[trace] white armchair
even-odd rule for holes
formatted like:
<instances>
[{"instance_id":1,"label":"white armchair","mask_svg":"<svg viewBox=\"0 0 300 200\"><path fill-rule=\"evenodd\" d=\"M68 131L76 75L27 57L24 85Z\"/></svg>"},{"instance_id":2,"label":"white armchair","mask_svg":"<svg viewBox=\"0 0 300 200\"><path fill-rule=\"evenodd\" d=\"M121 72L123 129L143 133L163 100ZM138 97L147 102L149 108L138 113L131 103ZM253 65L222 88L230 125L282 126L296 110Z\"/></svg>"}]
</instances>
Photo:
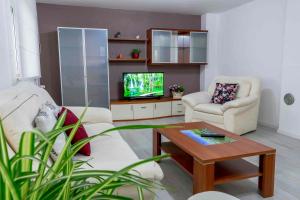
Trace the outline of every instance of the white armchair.
<instances>
[{"instance_id":1,"label":"white armchair","mask_svg":"<svg viewBox=\"0 0 300 200\"><path fill-rule=\"evenodd\" d=\"M260 100L260 82L258 79L251 77L239 77L219 76L212 82L207 91L199 92L186 95L182 98L182 100L186 108L185 115L185 121L188 122L204 121L212 124L224 129L240 135L248 132L256 130L257 124ZM211 103L211 99L215 89L217 83L239 83L239 90L237 94L237 98L234 100L226 103L222 105L220 104L215 104Z\"/></svg>"}]
</instances>

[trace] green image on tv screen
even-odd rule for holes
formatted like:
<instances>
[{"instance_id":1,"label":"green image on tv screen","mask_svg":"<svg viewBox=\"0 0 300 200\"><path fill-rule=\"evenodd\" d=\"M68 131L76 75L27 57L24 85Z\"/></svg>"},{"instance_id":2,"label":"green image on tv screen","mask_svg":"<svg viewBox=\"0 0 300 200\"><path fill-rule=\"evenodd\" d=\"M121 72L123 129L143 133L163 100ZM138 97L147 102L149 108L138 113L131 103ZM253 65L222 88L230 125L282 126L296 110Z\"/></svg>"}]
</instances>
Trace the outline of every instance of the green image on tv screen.
<instances>
[{"instance_id":1,"label":"green image on tv screen","mask_svg":"<svg viewBox=\"0 0 300 200\"><path fill-rule=\"evenodd\" d=\"M148 97L163 96L164 94L164 74L162 73L128 73L124 74L124 97Z\"/></svg>"}]
</instances>

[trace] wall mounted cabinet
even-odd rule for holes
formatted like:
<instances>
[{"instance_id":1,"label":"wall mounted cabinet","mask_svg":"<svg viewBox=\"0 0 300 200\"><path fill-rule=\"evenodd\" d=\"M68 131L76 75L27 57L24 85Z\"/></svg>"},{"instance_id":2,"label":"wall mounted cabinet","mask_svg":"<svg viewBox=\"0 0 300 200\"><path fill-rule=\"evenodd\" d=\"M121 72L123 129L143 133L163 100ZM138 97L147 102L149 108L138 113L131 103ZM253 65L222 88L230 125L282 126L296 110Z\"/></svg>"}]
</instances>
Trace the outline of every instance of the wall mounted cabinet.
<instances>
[{"instance_id":1,"label":"wall mounted cabinet","mask_svg":"<svg viewBox=\"0 0 300 200\"><path fill-rule=\"evenodd\" d=\"M148 59L147 61L148 65L161 65L172 64L170 65L179 64L195 64L193 65L207 64L207 38L208 32L204 30L198 30L176 29L149 29L147 32L147 55Z\"/></svg>"},{"instance_id":2,"label":"wall mounted cabinet","mask_svg":"<svg viewBox=\"0 0 300 200\"><path fill-rule=\"evenodd\" d=\"M104 107L109 108L109 82L108 59L107 29L93 29L71 28L63 28L58 28L59 47L60 65L61 84L62 104L68 106L85 106Z\"/></svg>"}]
</instances>

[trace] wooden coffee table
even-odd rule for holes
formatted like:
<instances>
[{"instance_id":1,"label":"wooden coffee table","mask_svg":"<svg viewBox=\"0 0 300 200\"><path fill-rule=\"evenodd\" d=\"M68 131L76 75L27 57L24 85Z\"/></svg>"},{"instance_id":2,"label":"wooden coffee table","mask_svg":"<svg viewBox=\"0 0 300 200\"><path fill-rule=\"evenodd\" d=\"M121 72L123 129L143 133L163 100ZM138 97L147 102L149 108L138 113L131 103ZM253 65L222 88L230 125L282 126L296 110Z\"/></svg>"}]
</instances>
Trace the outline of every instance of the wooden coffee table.
<instances>
[{"instance_id":1,"label":"wooden coffee table","mask_svg":"<svg viewBox=\"0 0 300 200\"><path fill-rule=\"evenodd\" d=\"M275 156L276 154L276 150L241 136L237 135L203 122L197 122L193 123L173 124L179 127L153 129L153 155L156 156L161 154L161 150L172 155L170 156L187 172L193 176L193 193L214 190L214 186L217 185L243 179L255 177L259 177L258 182L258 186L261 196L266 197L271 197L274 193ZM214 132L223 134L236 140L235 142L229 143L210 145L202 145L189 137L181 133L180 130L202 129L206 128ZM259 167L243 159L243 158L252 156L259 156ZM161 143L161 134L170 140L170 142Z\"/></svg>"}]
</instances>

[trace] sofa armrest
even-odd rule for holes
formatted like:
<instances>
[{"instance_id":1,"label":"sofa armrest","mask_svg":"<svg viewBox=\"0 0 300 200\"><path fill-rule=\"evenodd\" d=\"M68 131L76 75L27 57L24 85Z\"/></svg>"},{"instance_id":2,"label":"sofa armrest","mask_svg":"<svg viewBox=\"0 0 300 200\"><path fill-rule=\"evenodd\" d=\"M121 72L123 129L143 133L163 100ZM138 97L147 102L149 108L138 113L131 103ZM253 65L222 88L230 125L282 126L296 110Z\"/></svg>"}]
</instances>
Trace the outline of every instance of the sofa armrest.
<instances>
[{"instance_id":1,"label":"sofa armrest","mask_svg":"<svg viewBox=\"0 0 300 200\"><path fill-rule=\"evenodd\" d=\"M204 92L204 91L202 92L198 92L189 94L182 97L182 101L189 106L193 108L195 106L199 104L205 104L210 102L211 98L211 97L208 92Z\"/></svg>"},{"instance_id":2,"label":"sofa armrest","mask_svg":"<svg viewBox=\"0 0 300 200\"><path fill-rule=\"evenodd\" d=\"M112 116L111 111L105 108L95 107L89 107L88 106L87 111L82 121L82 123L112 123ZM78 117L82 114L85 108L86 107L66 107L70 110Z\"/></svg>"},{"instance_id":3,"label":"sofa armrest","mask_svg":"<svg viewBox=\"0 0 300 200\"><path fill-rule=\"evenodd\" d=\"M228 109L235 108L239 108L243 107L248 106L257 102L258 98L257 96L249 96L251 97L247 97L234 100L226 103L221 106L221 110L224 112L228 110Z\"/></svg>"}]
</instances>

